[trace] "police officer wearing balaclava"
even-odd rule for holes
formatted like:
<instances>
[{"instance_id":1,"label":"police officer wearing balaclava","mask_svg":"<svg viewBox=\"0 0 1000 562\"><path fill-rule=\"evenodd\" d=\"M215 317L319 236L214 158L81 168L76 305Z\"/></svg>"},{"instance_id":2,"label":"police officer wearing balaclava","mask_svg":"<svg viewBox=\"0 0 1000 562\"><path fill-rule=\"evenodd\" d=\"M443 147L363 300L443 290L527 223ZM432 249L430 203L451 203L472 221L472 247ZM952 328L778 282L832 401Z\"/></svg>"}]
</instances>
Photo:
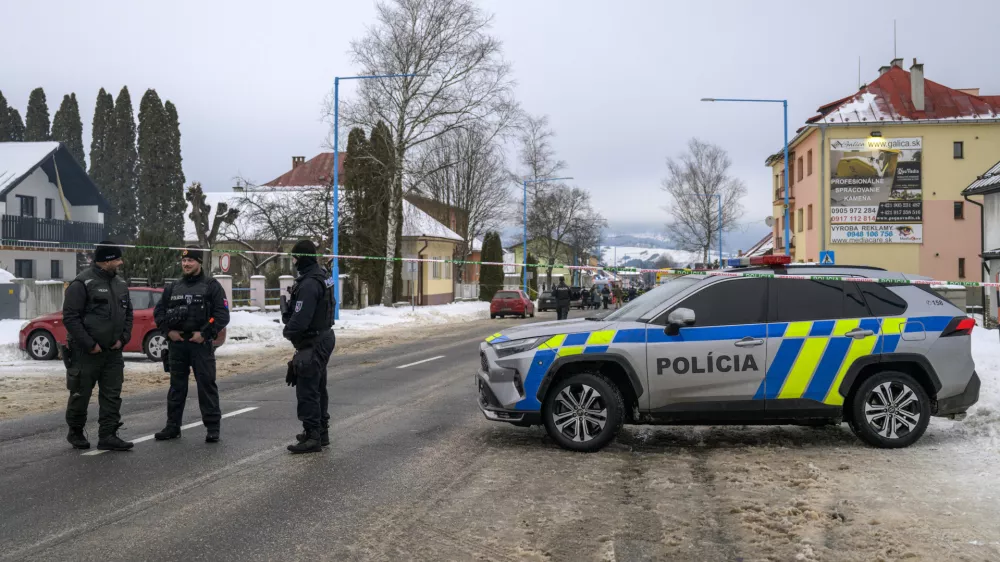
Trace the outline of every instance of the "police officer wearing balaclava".
<instances>
[{"instance_id":1,"label":"police officer wearing balaclava","mask_svg":"<svg viewBox=\"0 0 1000 562\"><path fill-rule=\"evenodd\" d=\"M304 432L296 436L297 443L287 447L292 454L319 452L325 446L330 444L327 381L327 368L330 357L335 347L335 337L332 329L334 313L333 281L327 271L319 265L316 258L317 250L315 244L307 240L301 240L292 248L293 260L299 275L290 290L290 299L282 299L282 319L285 325L282 335L292 343L296 351L289 365L286 383L296 388L297 415L303 426Z\"/></svg>"},{"instance_id":2,"label":"police officer wearing balaclava","mask_svg":"<svg viewBox=\"0 0 1000 562\"><path fill-rule=\"evenodd\" d=\"M119 438L121 398L124 375L122 349L130 339L133 320L133 311L127 284L117 274L117 270L122 264L122 249L111 242L103 242L96 247L93 266L80 273L66 288L63 307L63 319L67 334L67 348L62 350L67 368L67 386L70 393L66 414L69 431L67 439L75 449L88 449L90 444L83 431L87 418L88 404L95 385L99 385L99 433L98 450L127 451L134 445Z\"/></svg>"},{"instance_id":3,"label":"police officer wearing balaclava","mask_svg":"<svg viewBox=\"0 0 1000 562\"><path fill-rule=\"evenodd\" d=\"M221 409L219 402L213 341L229 322L228 302L223 288L217 280L207 277L202 269L203 253L193 245L182 251L183 278L165 288L161 299L154 309L154 318L158 328L168 339L167 359L170 375L166 427L155 435L155 440L166 440L180 437L182 421L189 384L189 373L193 369L198 391L198 399L206 434L206 442L213 443L220 440Z\"/></svg>"}]
</instances>

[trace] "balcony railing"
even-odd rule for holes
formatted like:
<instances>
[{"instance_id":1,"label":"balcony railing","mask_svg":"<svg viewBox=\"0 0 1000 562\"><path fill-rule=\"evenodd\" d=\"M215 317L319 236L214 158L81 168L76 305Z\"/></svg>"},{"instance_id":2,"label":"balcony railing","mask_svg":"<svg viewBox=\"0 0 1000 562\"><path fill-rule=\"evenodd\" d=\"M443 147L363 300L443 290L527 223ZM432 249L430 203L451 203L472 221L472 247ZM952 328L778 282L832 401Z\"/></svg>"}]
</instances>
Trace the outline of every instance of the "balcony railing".
<instances>
[{"instance_id":1,"label":"balcony railing","mask_svg":"<svg viewBox=\"0 0 1000 562\"><path fill-rule=\"evenodd\" d=\"M8 244L18 241L25 241L93 244L101 242L104 238L104 225L99 223L60 220L10 215L2 215L2 233L3 243Z\"/></svg>"}]
</instances>

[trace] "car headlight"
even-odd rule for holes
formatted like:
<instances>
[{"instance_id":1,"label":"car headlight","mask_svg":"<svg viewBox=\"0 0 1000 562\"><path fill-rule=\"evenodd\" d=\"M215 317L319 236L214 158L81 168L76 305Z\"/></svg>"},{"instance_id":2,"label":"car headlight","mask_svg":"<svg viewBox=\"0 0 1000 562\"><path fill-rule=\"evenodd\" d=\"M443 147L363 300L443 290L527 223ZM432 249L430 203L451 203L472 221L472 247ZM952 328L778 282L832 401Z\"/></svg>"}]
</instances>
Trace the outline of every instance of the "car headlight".
<instances>
[{"instance_id":1,"label":"car headlight","mask_svg":"<svg viewBox=\"0 0 1000 562\"><path fill-rule=\"evenodd\" d=\"M519 353L533 349L545 341L547 337L534 337L507 341L493 345L493 347L499 357L503 357Z\"/></svg>"}]
</instances>

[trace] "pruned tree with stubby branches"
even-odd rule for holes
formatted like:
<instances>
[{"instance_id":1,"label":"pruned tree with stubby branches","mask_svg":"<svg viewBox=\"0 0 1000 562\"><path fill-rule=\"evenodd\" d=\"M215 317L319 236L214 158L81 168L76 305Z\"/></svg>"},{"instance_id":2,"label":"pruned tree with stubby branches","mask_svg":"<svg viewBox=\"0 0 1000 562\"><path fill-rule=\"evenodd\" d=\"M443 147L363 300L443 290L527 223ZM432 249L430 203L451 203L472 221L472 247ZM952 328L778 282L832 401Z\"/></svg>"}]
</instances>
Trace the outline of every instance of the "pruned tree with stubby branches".
<instances>
[{"instance_id":1,"label":"pruned tree with stubby branches","mask_svg":"<svg viewBox=\"0 0 1000 562\"><path fill-rule=\"evenodd\" d=\"M206 197L200 182L194 182L186 189L185 198L191 209L189 216L194 226L197 239L200 247L209 250L205 262L209 265L207 269L211 271L212 255L211 250L218 240L224 225L232 225L239 216L240 211L234 208L230 208L227 203L221 202L217 204L213 216L211 206L206 203Z\"/></svg>"}]
</instances>

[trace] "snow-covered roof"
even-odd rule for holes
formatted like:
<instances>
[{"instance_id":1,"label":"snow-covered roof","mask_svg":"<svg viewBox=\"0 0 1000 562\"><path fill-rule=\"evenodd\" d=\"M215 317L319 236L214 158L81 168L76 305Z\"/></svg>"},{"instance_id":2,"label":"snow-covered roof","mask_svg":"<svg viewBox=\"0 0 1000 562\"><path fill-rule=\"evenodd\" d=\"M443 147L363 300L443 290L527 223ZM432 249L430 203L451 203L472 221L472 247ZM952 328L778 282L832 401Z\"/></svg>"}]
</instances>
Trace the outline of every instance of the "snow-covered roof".
<instances>
[{"instance_id":1,"label":"snow-covered roof","mask_svg":"<svg viewBox=\"0 0 1000 562\"><path fill-rule=\"evenodd\" d=\"M918 110L913 102L911 73L898 66L891 66L887 71L855 94L820 107L819 114L806 121L810 123L845 124L916 121L923 120L965 120L1000 119L1000 105L996 105L996 97L975 95L924 79L924 110Z\"/></svg>"},{"instance_id":2,"label":"snow-covered roof","mask_svg":"<svg viewBox=\"0 0 1000 562\"><path fill-rule=\"evenodd\" d=\"M464 239L458 234L436 220L431 216L405 199L403 201L403 231L402 233L404 237L427 237L447 239L461 242Z\"/></svg>"},{"instance_id":3,"label":"snow-covered roof","mask_svg":"<svg viewBox=\"0 0 1000 562\"><path fill-rule=\"evenodd\" d=\"M475 238L472 242L472 251L474 252L478 251L481 252L483 247L483 240L479 238Z\"/></svg>"},{"instance_id":4,"label":"snow-covered roof","mask_svg":"<svg viewBox=\"0 0 1000 562\"><path fill-rule=\"evenodd\" d=\"M761 256L766 255L768 251L772 251L774 247L774 240L773 233L768 233L765 237L748 250L744 255L748 257Z\"/></svg>"},{"instance_id":5,"label":"snow-covered roof","mask_svg":"<svg viewBox=\"0 0 1000 562\"><path fill-rule=\"evenodd\" d=\"M967 187L962 193L964 195L970 195L992 193L1000 190L1000 161Z\"/></svg>"},{"instance_id":6,"label":"snow-covered roof","mask_svg":"<svg viewBox=\"0 0 1000 562\"><path fill-rule=\"evenodd\" d=\"M0 192L10 185L28 175L43 160L59 148L59 142L5 142L0 144Z\"/></svg>"}]
</instances>

